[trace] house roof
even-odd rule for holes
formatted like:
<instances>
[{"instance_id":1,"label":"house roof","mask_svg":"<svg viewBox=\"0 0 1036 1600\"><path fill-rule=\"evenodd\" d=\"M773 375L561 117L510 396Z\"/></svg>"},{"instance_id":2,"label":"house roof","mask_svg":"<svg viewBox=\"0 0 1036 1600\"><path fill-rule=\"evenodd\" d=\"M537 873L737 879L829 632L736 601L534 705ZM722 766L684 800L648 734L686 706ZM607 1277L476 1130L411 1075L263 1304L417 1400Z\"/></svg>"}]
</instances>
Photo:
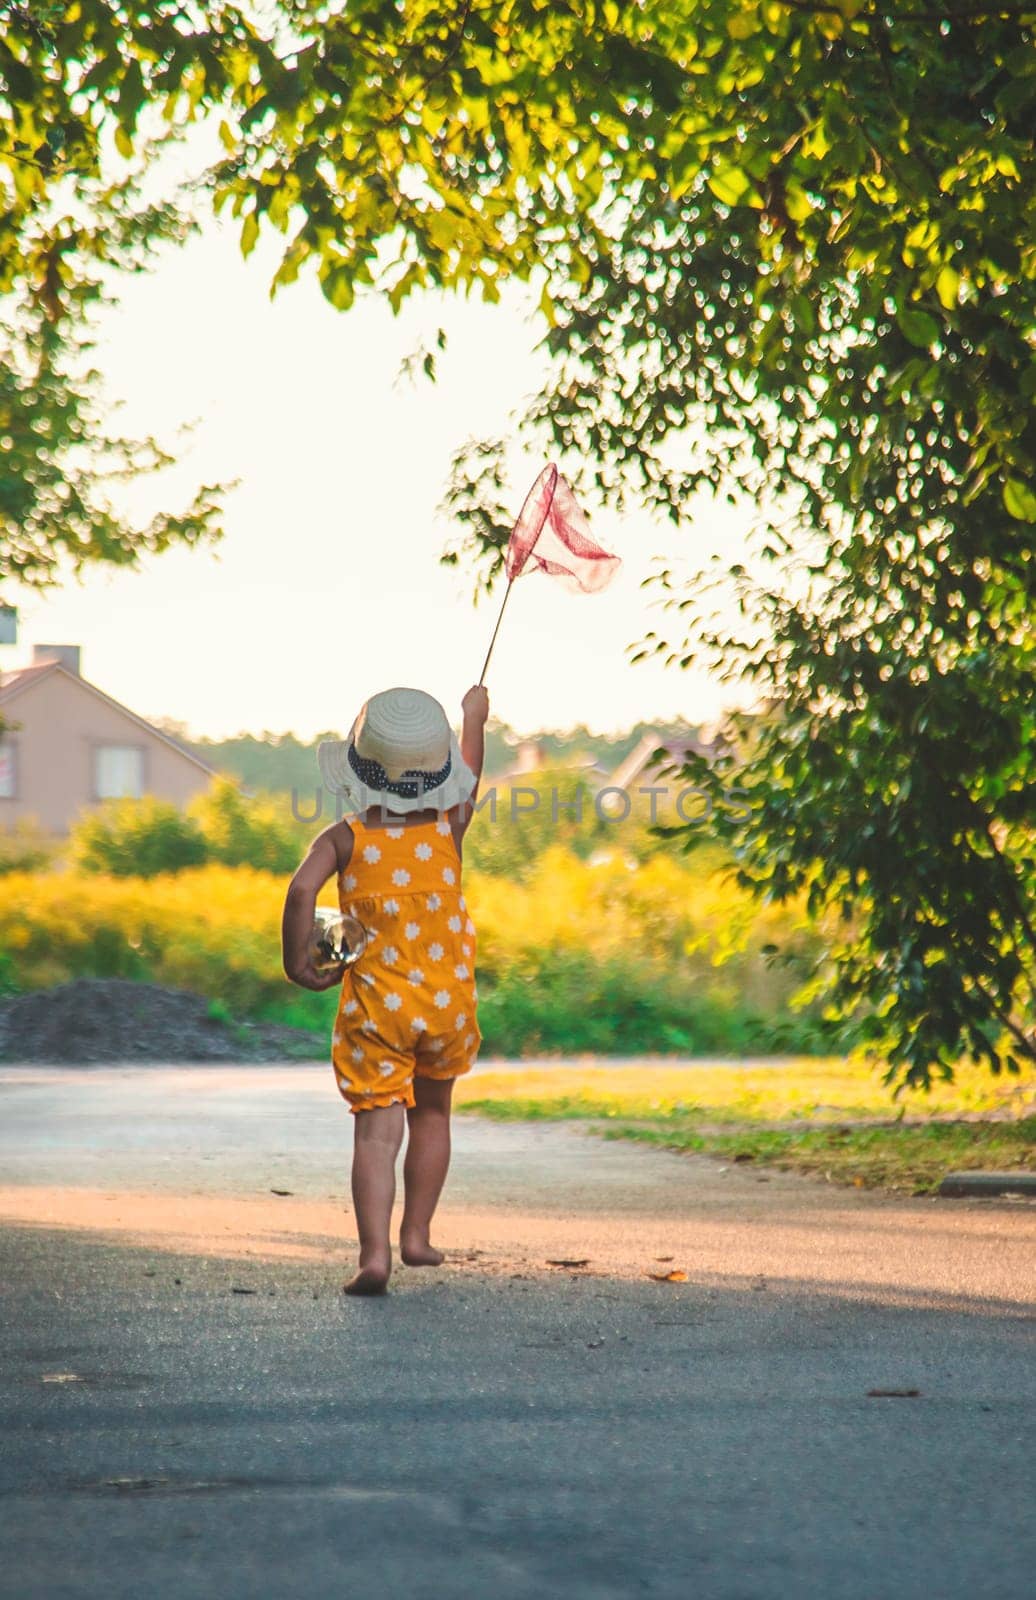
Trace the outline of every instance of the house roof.
<instances>
[{"instance_id":1,"label":"house roof","mask_svg":"<svg viewBox=\"0 0 1036 1600\"><path fill-rule=\"evenodd\" d=\"M50 674L57 673L83 688L95 697L183 757L209 776L217 776L216 771L182 744L107 694L81 675L69 671L57 660L36 664L5 675L0 685L0 708L4 707L26 689L34 686Z\"/></svg>"},{"instance_id":2,"label":"house roof","mask_svg":"<svg viewBox=\"0 0 1036 1600\"><path fill-rule=\"evenodd\" d=\"M0 702L17 692L28 684L47 674L53 667L60 664L55 661L37 664L6 674L0 680Z\"/></svg>"},{"instance_id":3,"label":"house roof","mask_svg":"<svg viewBox=\"0 0 1036 1600\"><path fill-rule=\"evenodd\" d=\"M680 766L689 753L709 756L719 748L717 741L694 736L668 740L658 733L646 733L612 775L611 785L621 788L627 787L647 770L668 765ZM655 751L660 749L665 752L663 759L656 763L652 759Z\"/></svg>"}]
</instances>

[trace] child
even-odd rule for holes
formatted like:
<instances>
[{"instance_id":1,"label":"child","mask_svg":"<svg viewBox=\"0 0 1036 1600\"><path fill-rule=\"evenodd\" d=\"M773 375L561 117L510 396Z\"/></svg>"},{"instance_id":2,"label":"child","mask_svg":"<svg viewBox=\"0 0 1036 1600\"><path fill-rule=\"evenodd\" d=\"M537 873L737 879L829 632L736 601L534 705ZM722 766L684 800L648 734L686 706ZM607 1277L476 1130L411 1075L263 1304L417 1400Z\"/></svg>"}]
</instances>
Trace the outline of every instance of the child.
<instances>
[{"instance_id":1,"label":"child","mask_svg":"<svg viewBox=\"0 0 1036 1600\"><path fill-rule=\"evenodd\" d=\"M394 688L374 696L363 706L347 740L321 743L318 758L326 786L346 796L351 815L320 833L288 887L283 920L283 961L287 977L304 987L320 991L343 982L331 1054L338 1088L355 1114L352 1191L360 1242L359 1269L344 1291L356 1295L384 1294L391 1269L390 1223L395 1191L395 1164L406 1120L409 1125L399 1254L409 1266L438 1266L444 1258L429 1242L432 1217L447 1173L450 1154L450 1108L453 1079L471 1068L480 1046L474 979L474 931L461 890L461 850L483 764L488 698L484 687L474 686L463 698L463 732L458 745L441 704L418 689ZM317 895L330 876L337 875L340 905L374 936L357 963L341 973L316 973L308 950Z\"/></svg>"}]
</instances>

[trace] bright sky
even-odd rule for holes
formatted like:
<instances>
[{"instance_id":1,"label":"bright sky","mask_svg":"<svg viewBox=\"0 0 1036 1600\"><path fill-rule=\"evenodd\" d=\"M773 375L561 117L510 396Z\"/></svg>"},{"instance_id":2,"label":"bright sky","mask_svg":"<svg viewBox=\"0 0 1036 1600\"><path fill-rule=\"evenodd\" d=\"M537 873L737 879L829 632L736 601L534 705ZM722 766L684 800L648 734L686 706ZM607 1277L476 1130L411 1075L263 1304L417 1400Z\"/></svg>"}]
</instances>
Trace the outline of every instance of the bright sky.
<instances>
[{"instance_id":1,"label":"bright sky","mask_svg":"<svg viewBox=\"0 0 1036 1600\"><path fill-rule=\"evenodd\" d=\"M480 671L499 599L472 604L472 574L437 564L452 529L437 513L453 449L469 435L505 431L509 413L538 386L537 329L517 297L495 307L429 296L394 318L383 303L366 300L344 316L326 305L314 281L301 281L270 302L267 287L276 255L261 248L244 263L235 232L213 222L183 249L166 253L156 271L124 282L119 309L106 317L98 360L127 431L151 432L171 446L182 422L198 419L180 468L128 493L140 509L185 501L198 482L239 479L227 502L226 537L218 548L167 553L134 572L93 573L46 596L19 594L20 645L0 652L0 665L8 670L28 659L33 643L80 643L85 676L144 716L175 717L198 735L346 729L366 695L395 683L415 684L437 695L455 718L461 695ZM696 566L716 549L740 557L748 514L709 503L679 532L634 513L620 520L587 505L595 535L626 563L614 585L601 596L573 595L541 575L521 579L511 599L488 678L493 712L523 732L587 723L596 731L620 730L641 719L709 720L723 707L724 691L705 678L628 661L628 647L661 620L650 591L639 588L659 554ZM402 359L442 324L450 336L437 384L398 382ZM515 509L542 463L536 456L516 456Z\"/></svg>"}]
</instances>

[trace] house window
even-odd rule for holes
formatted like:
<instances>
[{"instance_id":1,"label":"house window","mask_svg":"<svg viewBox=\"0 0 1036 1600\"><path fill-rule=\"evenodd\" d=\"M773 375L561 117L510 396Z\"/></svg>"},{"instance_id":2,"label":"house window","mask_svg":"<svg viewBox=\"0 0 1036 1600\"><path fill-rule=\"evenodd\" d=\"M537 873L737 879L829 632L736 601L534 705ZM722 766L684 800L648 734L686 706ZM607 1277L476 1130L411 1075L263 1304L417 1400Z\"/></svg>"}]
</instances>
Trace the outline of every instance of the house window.
<instances>
[{"instance_id":1,"label":"house window","mask_svg":"<svg viewBox=\"0 0 1036 1600\"><path fill-rule=\"evenodd\" d=\"M0 799L17 798L16 749L13 741L0 738Z\"/></svg>"},{"instance_id":2,"label":"house window","mask_svg":"<svg viewBox=\"0 0 1036 1600\"><path fill-rule=\"evenodd\" d=\"M138 798L143 794L144 751L139 747L112 745L106 745L95 748L95 790L97 799L121 798L125 797Z\"/></svg>"}]
</instances>

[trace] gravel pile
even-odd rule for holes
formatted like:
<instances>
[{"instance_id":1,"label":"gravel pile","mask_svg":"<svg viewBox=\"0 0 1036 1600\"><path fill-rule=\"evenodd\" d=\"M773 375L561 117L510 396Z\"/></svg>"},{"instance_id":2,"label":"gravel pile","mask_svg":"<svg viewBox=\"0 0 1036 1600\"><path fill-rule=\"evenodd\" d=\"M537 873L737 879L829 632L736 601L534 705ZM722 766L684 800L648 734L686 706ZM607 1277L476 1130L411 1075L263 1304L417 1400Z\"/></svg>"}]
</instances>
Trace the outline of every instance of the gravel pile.
<instances>
[{"instance_id":1,"label":"gravel pile","mask_svg":"<svg viewBox=\"0 0 1036 1600\"><path fill-rule=\"evenodd\" d=\"M0 1062L71 1065L125 1062L249 1062L294 1059L325 1059L330 1043L321 1036L274 1024L229 1024L209 1016L209 1001L192 994L120 979L83 979L52 988L34 991L0 1002Z\"/></svg>"}]
</instances>

